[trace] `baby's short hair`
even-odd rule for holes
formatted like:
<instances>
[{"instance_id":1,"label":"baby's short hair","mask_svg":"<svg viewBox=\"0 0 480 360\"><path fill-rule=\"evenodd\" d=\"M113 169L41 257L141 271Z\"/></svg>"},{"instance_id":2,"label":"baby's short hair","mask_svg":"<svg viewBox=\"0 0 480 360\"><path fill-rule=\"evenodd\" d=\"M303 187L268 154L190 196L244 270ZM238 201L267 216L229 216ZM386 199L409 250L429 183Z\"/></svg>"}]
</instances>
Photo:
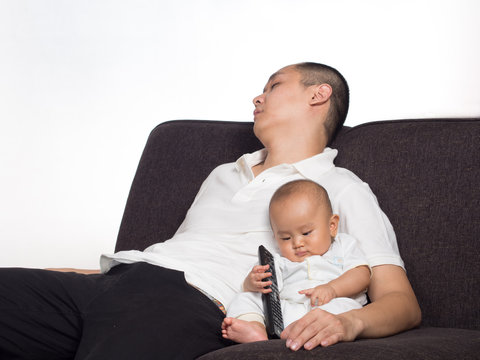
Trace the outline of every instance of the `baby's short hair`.
<instances>
[{"instance_id":1,"label":"baby's short hair","mask_svg":"<svg viewBox=\"0 0 480 360\"><path fill-rule=\"evenodd\" d=\"M311 196L312 201L317 201L321 206L325 206L330 214L334 213L333 212L331 202L329 198L328 194L324 187L315 182L310 180L303 179L301 180L296 180L286 183L276 190L271 199L270 202L269 208L271 208L273 203L277 202L286 198L294 194L303 193Z\"/></svg>"}]
</instances>

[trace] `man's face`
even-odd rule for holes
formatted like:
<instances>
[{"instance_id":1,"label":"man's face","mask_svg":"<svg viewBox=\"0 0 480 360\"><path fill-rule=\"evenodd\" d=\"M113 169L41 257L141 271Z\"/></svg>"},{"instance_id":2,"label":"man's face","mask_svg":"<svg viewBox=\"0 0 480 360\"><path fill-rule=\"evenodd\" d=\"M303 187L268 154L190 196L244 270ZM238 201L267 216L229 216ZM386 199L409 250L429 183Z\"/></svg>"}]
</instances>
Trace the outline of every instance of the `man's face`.
<instances>
[{"instance_id":1,"label":"man's face","mask_svg":"<svg viewBox=\"0 0 480 360\"><path fill-rule=\"evenodd\" d=\"M304 118L303 114L309 109L310 92L301 83L301 75L292 67L287 67L280 70L271 76L264 89L263 93L252 100L255 106L254 115L254 127L255 133L259 138L265 136L273 130L275 132L282 131L288 133L295 128L302 127L300 121Z\"/></svg>"}]
</instances>

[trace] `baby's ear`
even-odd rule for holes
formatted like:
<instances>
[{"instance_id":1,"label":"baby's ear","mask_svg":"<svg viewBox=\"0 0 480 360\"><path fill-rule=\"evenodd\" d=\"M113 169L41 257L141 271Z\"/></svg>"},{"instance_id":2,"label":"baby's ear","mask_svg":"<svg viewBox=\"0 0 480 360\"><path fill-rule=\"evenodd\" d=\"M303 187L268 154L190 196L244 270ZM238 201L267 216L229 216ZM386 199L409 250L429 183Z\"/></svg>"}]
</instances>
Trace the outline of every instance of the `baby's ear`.
<instances>
[{"instance_id":1,"label":"baby's ear","mask_svg":"<svg viewBox=\"0 0 480 360\"><path fill-rule=\"evenodd\" d=\"M339 217L337 214L333 214L330 218L329 224L329 228L331 237L335 237L337 234L338 229Z\"/></svg>"}]
</instances>

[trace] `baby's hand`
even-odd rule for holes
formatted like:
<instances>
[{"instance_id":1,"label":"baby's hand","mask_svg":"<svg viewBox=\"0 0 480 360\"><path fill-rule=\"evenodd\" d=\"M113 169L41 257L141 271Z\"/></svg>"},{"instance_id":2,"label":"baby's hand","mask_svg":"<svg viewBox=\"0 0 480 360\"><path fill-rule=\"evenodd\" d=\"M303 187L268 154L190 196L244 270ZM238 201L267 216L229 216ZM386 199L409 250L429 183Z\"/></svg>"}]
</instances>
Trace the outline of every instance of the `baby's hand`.
<instances>
[{"instance_id":1,"label":"baby's hand","mask_svg":"<svg viewBox=\"0 0 480 360\"><path fill-rule=\"evenodd\" d=\"M306 289L298 292L305 295L311 299L311 306L318 306L323 305L329 302L333 299L337 297L336 293L333 287L328 284L323 284L325 285L320 285L314 288Z\"/></svg>"},{"instance_id":2,"label":"baby's hand","mask_svg":"<svg viewBox=\"0 0 480 360\"><path fill-rule=\"evenodd\" d=\"M264 272L269 269L269 265L256 265L246 277L243 285L244 291L259 292L264 294L272 292L271 288L265 288L273 283L270 281L261 281L264 279L272 275L270 272Z\"/></svg>"}]
</instances>

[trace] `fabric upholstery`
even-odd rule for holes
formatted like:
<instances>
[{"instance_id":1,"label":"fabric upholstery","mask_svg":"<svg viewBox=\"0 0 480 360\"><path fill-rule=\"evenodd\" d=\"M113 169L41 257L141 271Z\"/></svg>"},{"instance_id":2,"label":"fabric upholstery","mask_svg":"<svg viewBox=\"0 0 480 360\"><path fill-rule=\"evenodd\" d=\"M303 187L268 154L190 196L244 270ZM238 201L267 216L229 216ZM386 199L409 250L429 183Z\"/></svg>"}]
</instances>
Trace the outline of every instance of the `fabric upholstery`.
<instances>
[{"instance_id":1,"label":"fabric upholstery","mask_svg":"<svg viewBox=\"0 0 480 360\"><path fill-rule=\"evenodd\" d=\"M378 360L447 359L478 359L480 352L480 333L476 331L460 329L432 328L422 328L409 331L395 336L379 339L358 340L354 342L340 343L330 347L323 348L319 347L309 351L302 349L296 352L287 349L283 340L271 340L264 342L234 345L205 355L198 359L203 360L238 360L253 359L257 360L298 359L337 360L353 359Z\"/></svg>"},{"instance_id":2,"label":"fabric upholstery","mask_svg":"<svg viewBox=\"0 0 480 360\"><path fill-rule=\"evenodd\" d=\"M152 131L149 137L138 167L127 202L116 245L115 251L135 249L142 250L149 245L169 239L175 232L183 220L202 182L215 167L223 163L234 161L244 153L260 149L262 144L253 136L252 123L184 120L167 122L161 124Z\"/></svg>"},{"instance_id":3,"label":"fabric upholstery","mask_svg":"<svg viewBox=\"0 0 480 360\"><path fill-rule=\"evenodd\" d=\"M365 124L352 129L337 142L339 153L336 164L352 171L369 184L376 195L382 208L394 226L401 255L404 260L407 272L422 309L423 326L457 327L480 330L480 308L478 304L480 293L480 252L479 248L480 220L480 122L465 120L414 120L410 121L393 121Z\"/></svg>"}]
</instances>

